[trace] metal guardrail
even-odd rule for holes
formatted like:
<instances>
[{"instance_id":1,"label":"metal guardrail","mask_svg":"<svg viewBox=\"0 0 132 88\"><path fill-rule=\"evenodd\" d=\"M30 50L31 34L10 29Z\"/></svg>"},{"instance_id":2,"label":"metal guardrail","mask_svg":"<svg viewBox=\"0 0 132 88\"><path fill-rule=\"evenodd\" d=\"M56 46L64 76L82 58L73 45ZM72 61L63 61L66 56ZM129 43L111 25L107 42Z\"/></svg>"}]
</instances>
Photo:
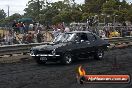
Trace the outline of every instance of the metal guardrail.
<instances>
[{"instance_id":1,"label":"metal guardrail","mask_svg":"<svg viewBox=\"0 0 132 88\"><path fill-rule=\"evenodd\" d=\"M32 47L40 45L44 45L49 43L47 42L43 43L39 43L25 44L12 45L8 45L0 46L0 56L3 55L9 55L23 53L23 54L28 53L31 48ZM109 39L108 38L104 38L104 40L110 41L108 42L112 44L115 43L113 44L123 43L127 43L132 42L132 37L128 36L126 37L117 37Z\"/></svg>"},{"instance_id":2,"label":"metal guardrail","mask_svg":"<svg viewBox=\"0 0 132 88\"><path fill-rule=\"evenodd\" d=\"M39 43L25 44L12 45L8 45L2 46L0 48L0 55L9 55L22 53L25 54L23 53L28 53L32 46L33 48L35 46L47 44L47 42L44 43Z\"/></svg>"},{"instance_id":3,"label":"metal guardrail","mask_svg":"<svg viewBox=\"0 0 132 88\"><path fill-rule=\"evenodd\" d=\"M109 43L115 43L113 44L122 43L127 43L132 42L132 36L128 36L124 37L117 37L109 38L105 38L103 39L109 41Z\"/></svg>"}]
</instances>

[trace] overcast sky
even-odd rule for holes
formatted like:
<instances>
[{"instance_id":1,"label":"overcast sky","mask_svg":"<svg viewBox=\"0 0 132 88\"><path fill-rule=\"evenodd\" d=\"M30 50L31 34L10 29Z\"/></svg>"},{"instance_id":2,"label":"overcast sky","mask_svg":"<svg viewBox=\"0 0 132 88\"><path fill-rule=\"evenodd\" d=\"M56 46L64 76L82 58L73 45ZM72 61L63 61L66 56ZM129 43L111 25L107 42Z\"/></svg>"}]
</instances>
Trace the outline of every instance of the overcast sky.
<instances>
[{"instance_id":1,"label":"overcast sky","mask_svg":"<svg viewBox=\"0 0 132 88\"><path fill-rule=\"evenodd\" d=\"M4 9L7 14L8 8L8 4L10 8L10 15L15 14L13 13L18 13L23 14L24 13L23 9L24 10L25 7L26 9L26 4L27 4L29 0L0 0L0 9ZM75 0L75 2L79 3L83 3L85 1L83 0ZM58 0L47 0L50 1L60 1ZM132 0L125 0L131 2L132 2ZM63 0L61 0L61 1L62 1Z\"/></svg>"}]
</instances>

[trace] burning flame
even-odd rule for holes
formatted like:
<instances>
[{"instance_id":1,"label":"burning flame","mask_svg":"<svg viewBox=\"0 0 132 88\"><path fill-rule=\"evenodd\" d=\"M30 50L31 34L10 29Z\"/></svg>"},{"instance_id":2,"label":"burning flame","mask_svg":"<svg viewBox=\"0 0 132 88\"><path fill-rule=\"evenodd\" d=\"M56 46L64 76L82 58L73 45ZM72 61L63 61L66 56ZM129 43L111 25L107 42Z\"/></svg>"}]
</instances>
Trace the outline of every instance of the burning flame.
<instances>
[{"instance_id":1,"label":"burning flame","mask_svg":"<svg viewBox=\"0 0 132 88\"><path fill-rule=\"evenodd\" d=\"M82 66L79 66L78 71L79 71L79 75L82 76L84 76L86 73L84 69L83 70Z\"/></svg>"}]
</instances>

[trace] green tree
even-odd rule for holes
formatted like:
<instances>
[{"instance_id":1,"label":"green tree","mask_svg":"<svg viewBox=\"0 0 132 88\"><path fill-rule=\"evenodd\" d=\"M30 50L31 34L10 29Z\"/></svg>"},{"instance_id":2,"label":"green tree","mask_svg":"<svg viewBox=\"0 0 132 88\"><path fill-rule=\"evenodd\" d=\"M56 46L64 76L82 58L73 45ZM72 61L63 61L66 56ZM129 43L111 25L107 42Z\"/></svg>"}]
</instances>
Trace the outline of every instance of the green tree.
<instances>
[{"instance_id":1,"label":"green tree","mask_svg":"<svg viewBox=\"0 0 132 88\"><path fill-rule=\"evenodd\" d=\"M48 24L52 24L52 23L58 22L54 20L54 22L53 22L53 18L56 18L61 15L58 15L60 12L63 12L63 11L67 10L68 6L61 1L55 2L54 3L48 3L48 5L41 11L41 14L43 16L43 20L41 22L43 22L44 24L48 25ZM57 16L58 15L58 16Z\"/></svg>"},{"instance_id":2,"label":"green tree","mask_svg":"<svg viewBox=\"0 0 132 88\"><path fill-rule=\"evenodd\" d=\"M88 19L92 16L90 14L85 12L85 13L82 14L82 21L85 21L86 23L87 19Z\"/></svg>"},{"instance_id":3,"label":"green tree","mask_svg":"<svg viewBox=\"0 0 132 88\"><path fill-rule=\"evenodd\" d=\"M4 19L0 20L0 24L4 26L5 25L11 26L11 22L14 20L17 20L23 17L18 13L16 13L12 15L8 17L7 17Z\"/></svg>"},{"instance_id":4,"label":"green tree","mask_svg":"<svg viewBox=\"0 0 132 88\"><path fill-rule=\"evenodd\" d=\"M23 17L18 13L14 13L16 14L13 14L5 19L8 19L10 21L17 20Z\"/></svg>"},{"instance_id":5,"label":"green tree","mask_svg":"<svg viewBox=\"0 0 132 88\"><path fill-rule=\"evenodd\" d=\"M6 14L3 9L1 10L0 8L0 19L4 19L6 16Z\"/></svg>"},{"instance_id":6,"label":"green tree","mask_svg":"<svg viewBox=\"0 0 132 88\"><path fill-rule=\"evenodd\" d=\"M127 11L127 13L126 20L130 21L132 24L132 4L131 6Z\"/></svg>"},{"instance_id":7,"label":"green tree","mask_svg":"<svg viewBox=\"0 0 132 88\"><path fill-rule=\"evenodd\" d=\"M64 22L67 23L71 22L71 14L67 11L63 11L61 12L52 19L54 24L60 23Z\"/></svg>"},{"instance_id":8,"label":"green tree","mask_svg":"<svg viewBox=\"0 0 132 88\"><path fill-rule=\"evenodd\" d=\"M108 0L110 1L105 1L107 2L103 4L102 8L102 12L106 14L113 15L115 11L115 9L114 9L116 5L116 1L114 0Z\"/></svg>"},{"instance_id":9,"label":"green tree","mask_svg":"<svg viewBox=\"0 0 132 88\"><path fill-rule=\"evenodd\" d=\"M124 0L123 1L117 0L86 0L86 3L84 4L76 4L75 0L66 0L55 2L50 3L48 2L45 3L45 0L34 0L30 0L27 6L28 6L25 10L26 13L23 15L26 17L30 17L37 21L38 21L43 24L49 25L50 24L54 24L62 22L68 23L73 22L79 22L84 21L85 23L87 19L96 15L101 19L99 20L103 22L104 16L108 22L113 22L114 17L116 16L116 21L118 21L120 22L128 20L131 21L131 12L132 6L129 4ZM103 16L101 15L102 13L106 15ZM106 17L109 15L111 17ZM37 2L39 1L39 3Z\"/></svg>"},{"instance_id":10,"label":"green tree","mask_svg":"<svg viewBox=\"0 0 132 88\"><path fill-rule=\"evenodd\" d=\"M106 0L87 0L83 7L84 7L85 12L94 13L99 13L97 14L101 13L101 9L104 2L105 4Z\"/></svg>"},{"instance_id":11,"label":"green tree","mask_svg":"<svg viewBox=\"0 0 132 88\"><path fill-rule=\"evenodd\" d=\"M33 18L34 20L39 20L39 14L41 14L40 11L42 8L44 4L44 0L41 0L41 1L40 0L31 0L28 2L28 4L27 4L28 7L24 9L25 13L24 15L25 17L30 17ZM39 2L38 2L39 1Z\"/></svg>"}]
</instances>

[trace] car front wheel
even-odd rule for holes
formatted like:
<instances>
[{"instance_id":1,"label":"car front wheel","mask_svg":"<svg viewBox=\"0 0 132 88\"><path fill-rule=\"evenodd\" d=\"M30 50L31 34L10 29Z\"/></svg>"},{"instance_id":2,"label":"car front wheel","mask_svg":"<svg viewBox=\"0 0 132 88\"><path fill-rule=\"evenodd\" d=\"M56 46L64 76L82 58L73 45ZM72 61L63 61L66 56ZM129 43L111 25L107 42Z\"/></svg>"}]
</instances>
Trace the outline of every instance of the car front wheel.
<instances>
[{"instance_id":1,"label":"car front wheel","mask_svg":"<svg viewBox=\"0 0 132 88\"><path fill-rule=\"evenodd\" d=\"M66 53L66 55L65 53L62 59L61 62L62 63L67 65L72 63L73 59L72 60L72 55L70 53Z\"/></svg>"},{"instance_id":2,"label":"car front wheel","mask_svg":"<svg viewBox=\"0 0 132 88\"><path fill-rule=\"evenodd\" d=\"M94 58L98 60L102 60L104 56L104 51L100 49L101 50L97 50L97 52L95 52Z\"/></svg>"}]
</instances>

